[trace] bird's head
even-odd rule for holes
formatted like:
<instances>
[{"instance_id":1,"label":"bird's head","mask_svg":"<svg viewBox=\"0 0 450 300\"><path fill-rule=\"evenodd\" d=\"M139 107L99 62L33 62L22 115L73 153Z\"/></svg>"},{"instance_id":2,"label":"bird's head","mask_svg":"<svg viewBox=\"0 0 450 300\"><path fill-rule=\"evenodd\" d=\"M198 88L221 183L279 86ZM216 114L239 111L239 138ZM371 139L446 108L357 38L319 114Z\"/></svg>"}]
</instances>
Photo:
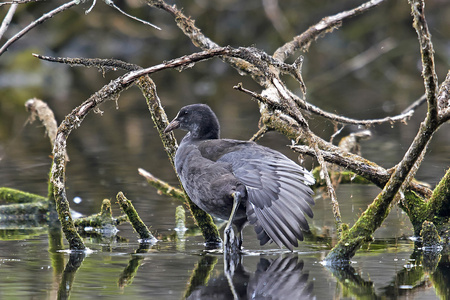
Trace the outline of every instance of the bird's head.
<instances>
[{"instance_id":1,"label":"bird's head","mask_svg":"<svg viewBox=\"0 0 450 300\"><path fill-rule=\"evenodd\" d=\"M164 131L166 133L178 128L187 131L191 132L191 137L197 139L215 139L219 138L220 132L220 128L218 120L216 116L209 106L204 104L193 104L181 108L177 115L169 124Z\"/></svg>"}]
</instances>

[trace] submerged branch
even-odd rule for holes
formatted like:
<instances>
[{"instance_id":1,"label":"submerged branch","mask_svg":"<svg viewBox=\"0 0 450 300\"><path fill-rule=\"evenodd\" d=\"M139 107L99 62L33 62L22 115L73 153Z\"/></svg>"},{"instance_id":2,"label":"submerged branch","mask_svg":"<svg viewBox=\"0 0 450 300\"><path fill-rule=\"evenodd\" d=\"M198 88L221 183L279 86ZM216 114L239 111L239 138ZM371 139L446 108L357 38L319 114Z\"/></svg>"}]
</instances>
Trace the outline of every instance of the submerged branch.
<instances>
[{"instance_id":1,"label":"submerged branch","mask_svg":"<svg viewBox=\"0 0 450 300\"><path fill-rule=\"evenodd\" d=\"M35 194L29 193L14 189L5 187L0 187L0 202L3 201L9 204L15 203L17 204L22 203L26 203L47 202L48 198L40 196Z\"/></svg>"},{"instance_id":2,"label":"submerged branch","mask_svg":"<svg viewBox=\"0 0 450 300\"><path fill-rule=\"evenodd\" d=\"M41 202L16 203L14 204L0 205L0 220L16 221L39 220L47 220L47 216L49 209L49 201L43 201L45 202L39 201Z\"/></svg>"},{"instance_id":3,"label":"submerged branch","mask_svg":"<svg viewBox=\"0 0 450 300\"><path fill-rule=\"evenodd\" d=\"M84 228L85 227L92 227L96 229L103 229L110 230L116 226L124 222L128 221L127 216L123 215L117 218L113 218L111 207L111 203L109 199L103 199L100 212L97 214L82 218L76 219L74 222L75 226Z\"/></svg>"},{"instance_id":4,"label":"submerged branch","mask_svg":"<svg viewBox=\"0 0 450 300\"><path fill-rule=\"evenodd\" d=\"M156 242L156 238L152 234L147 227L140 218L130 200L127 199L122 192L119 192L116 197L119 204L121 208L127 216L135 231L137 232L144 243L151 243Z\"/></svg>"},{"instance_id":5,"label":"submerged branch","mask_svg":"<svg viewBox=\"0 0 450 300\"><path fill-rule=\"evenodd\" d=\"M58 215L61 222L62 228L69 243L71 250L84 250L85 246L74 225L69 209L69 203L67 199L65 187L65 171L66 159L65 155L66 149L66 141L73 129L78 128L88 113L93 109L98 109L98 105L106 101L111 100L115 101L121 92L130 86L130 84L120 84L122 76L117 79L112 81L97 92L70 113L60 125L55 140L53 154L53 162L51 174L51 183L54 188L54 194Z\"/></svg>"}]
</instances>

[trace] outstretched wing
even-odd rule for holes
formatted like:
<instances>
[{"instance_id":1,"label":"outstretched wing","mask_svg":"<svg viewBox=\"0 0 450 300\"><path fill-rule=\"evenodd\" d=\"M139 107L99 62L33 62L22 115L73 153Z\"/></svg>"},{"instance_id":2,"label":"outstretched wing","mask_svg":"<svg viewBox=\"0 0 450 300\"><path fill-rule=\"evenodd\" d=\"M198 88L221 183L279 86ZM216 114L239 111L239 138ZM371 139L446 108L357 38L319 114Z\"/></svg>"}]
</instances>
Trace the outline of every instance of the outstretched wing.
<instances>
[{"instance_id":1,"label":"outstretched wing","mask_svg":"<svg viewBox=\"0 0 450 300\"><path fill-rule=\"evenodd\" d=\"M227 153L218 160L225 161L231 164L233 173L240 181L246 185L248 194L247 215L249 222L254 225L259 240L262 245L272 240L280 247L284 245L291 250L298 245L298 240L303 240L303 232L310 229L305 216L312 218L313 214L310 205L315 205L312 198L313 192L309 186L314 183L314 179L310 173L280 153L268 148L254 144L254 147Z\"/></svg>"}]
</instances>

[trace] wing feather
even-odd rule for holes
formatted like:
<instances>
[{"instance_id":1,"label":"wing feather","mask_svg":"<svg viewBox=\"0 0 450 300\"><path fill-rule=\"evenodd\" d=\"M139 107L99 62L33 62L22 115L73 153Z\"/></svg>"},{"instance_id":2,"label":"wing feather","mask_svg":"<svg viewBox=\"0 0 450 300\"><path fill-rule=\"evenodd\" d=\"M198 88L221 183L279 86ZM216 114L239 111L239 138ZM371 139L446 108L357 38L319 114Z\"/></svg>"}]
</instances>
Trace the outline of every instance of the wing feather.
<instances>
[{"instance_id":1,"label":"wing feather","mask_svg":"<svg viewBox=\"0 0 450 300\"><path fill-rule=\"evenodd\" d=\"M217 160L231 164L231 169L236 178L246 186L248 198L246 214L250 223L254 225L256 234L262 245L271 240L281 247L283 245L292 251L294 246L298 246L298 240L303 240L303 230L309 230L309 226L305 216L314 217L310 205L314 205L313 192L309 186L314 183L314 179L309 172L280 153L252 143L252 147L227 153Z\"/></svg>"}]
</instances>

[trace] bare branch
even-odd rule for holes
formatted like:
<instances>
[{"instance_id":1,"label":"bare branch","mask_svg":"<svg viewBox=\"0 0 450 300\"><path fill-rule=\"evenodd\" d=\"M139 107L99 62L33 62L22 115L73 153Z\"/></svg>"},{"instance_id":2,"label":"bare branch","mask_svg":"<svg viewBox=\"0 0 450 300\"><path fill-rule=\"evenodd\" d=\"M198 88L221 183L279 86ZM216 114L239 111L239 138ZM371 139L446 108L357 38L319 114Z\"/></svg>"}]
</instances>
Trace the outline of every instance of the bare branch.
<instances>
[{"instance_id":1,"label":"bare branch","mask_svg":"<svg viewBox=\"0 0 450 300\"><path fill-rule=\"evenodd\" d=\"M27 122L32 123L38 117L45 129L50 141L52 148L53 148L58 126L53 112L47 104L47 103L43 101L36 98L26 100L25 106L27 111L31 113L29 118ZM69 159L66 152L66 160L69 161Z\"/></svg>"},{"instance_id":2,"label":"bare branch","mask_svg":"<svg viewBox=\"0 0 450 300\"><path fill-rule=\"evenodd\" d=\"M450 118L450 70L447 74L446 78L440 87L439 92L437 99L438 105L439 121L441 124L449 120Z\"/></svg>"},{"instance_id":3,"label":"bare branch","mask_svg":"<svg viewBox=\"0 0 450 300\"><path fill-rule=\"evenodd\" d=\"M13 4L12 4L2 23L0 29L0 40L6 31L9 26L12 19L19 4L15 3Z\"/></svg>"},{"instance_id":4,"label":"bare branch","mask_svg":"<svg viewBox=\"0 0 450 300\"><path fill-rule=\"evenodd\" d=\"M377 125L385 123L405 122L414 115L414 110L411 109L405 112L395 116L390 116L378 119L360 120L350 118L343 116L338 115L324 111L316 106L313 105L307 102L301 101L300 103L300 107L310 112L318 115L335 122L342 124L360 125L367 126Z\"/></svg>"},{"instance_id":5,"label":"bare branch","mask_svg":"<svg viewBox=\"0 0 450 300\"><path fill-rule=\"evenodd\" d=\"M204 60L211 58L215 56L223 55L231 52L231 48L227 47L221 47L196 53L189 55L183 56L179 58L168 61L151 67L135 71L130 73L122 79L124 84L131 82L144 75L146 75L160 71L166 69L185 67L191 67L195 63L199 61Z\"/></svg>"},{"instance_id":6,"label":"bare branch","mask_svg":"<svg viewBox=\"0 0 450 300\"><path fill-rule=\"evenodd\" d=\"M194 21L190 18L186 16L174 5L168 5L165 1L161 0L145 0L147 4L153 7L158 8L167 12L173 17L178 26L183 32L186 36L190 38L193 44L197 47L203 50L213 49L221 46L214 42L203 34L200 29L195 26ZM258 76L259 72L254 66L246 61L242 60L238 58L233 58L225 57L223 60L239 71L247 73L253 76L256 81L262 83L260 82L263 78L258 80Z\"/></svg>"},{"instance_id":7,"label":"bare branch","mask_svg":"<svg viewBox=\"0 0 450 300\"><path fill-rule=\"evenodd\" d=\"M321 36L325 33L328 33L341 26L341 25L344 20L365 12L383 2L385 0L371 0L351 10L342 12L332 16L325 17L318 23L312 26L300 35L293 38L294 39L276 50L273 56L280 61L284 61L296 51L300 49L307 51L311 43Z\"/></svg>"},{"instance_id":8,"label":"bare branch","mask_svg":"<svg viewBox=\"0 0 450 300\"><path fill-rule=\"evenodd\" d=\"M66 10L72 7L73 6L80 4L80 0L73 0L63 5L62 5L55 9L49 12L44 14L39 18L31 23L7 41L0 49L0 55L1 55L6 51L9 46L18 40L32 29L38 25L53 17L57 14Z\"/></svg>"},{"instance_id":9,"label":"bare branch","mask_svg":"<svg viewBox=\"0 0 450 300\"><path fill-rule=\"evenodd\" d=\"M425 3L421 0L410 1L414 21L413 25L417 32L422 54L423 74L425 85L428 108L427 115L409 148L400 162L395 168L389 180L381 191L354 225L343 238L338 243L327 256L326 260L332 261L341 260L348 260L353 256L364 240L369 240L374 231L381 225L389 213L392 202L400 197L402 192L409 184L420 165L429 143L441 124L438 119L437 96L437 77L434 68L433 48L423 10Z\"/></svg>"},{"instance_id":10,"label":"bare branch","mask_svg":"<svg viewBox=\"0 0 450 300\"><path fill-rule=\"evenodd\" d=\"M53 62L62 63L67 64L73 66L82 66L89 67L93 66L98 68L104 71L111 70L116 71L114 70L121 69L131 71L142 69L140 66L115 59L109 59L87 58L71 58L55 57L45 56L33 53L32 55L42 60Z\"/></svg>"},{"instance_id":11,"label":"bare branch","mask_svg":"<svg viewBox=\"0 0 450 300\"><path fill-rule=\"evenodd\" d=\"M309 146L299 145L290 146L294 151L316 157L319 152L325 161L338 165L352 171L357 174L369 180L373 183L382 188L386 183L390 176L389 172L380 166L355 154L349 153L335 146L335 149L317 151Z\"/></svg>"},{"instance_id":12,"label":"bare branch","mask_svg":"<svg viewBox=\"0 0 450 300\"><path fill-rule=\"evenodd\" d=\"M265 125L262 125L260 129L250 138L250 141L256 141L262 137L263 135L269 131L271 130Z\"/></svg>"},{"instance_id":13,"label":"bare branch","mask_svg":"<svg viewBox=\"0 0 450 300\"><path fill-rule=\"evenodd\" d=\"M44 0L14 0L12 1L8 1L2 2L0 3L0 7L4 5L10 5L19 4L23 4L33 2L37 2L42 1Z\"/></svg>"},{"instance_id":14,"label":"bare branch","mask_svg":"<svg viewBox=\"0 0 450 300\"><path fill-rule=\"evenodd\" d=\"M124 83L135 80L136 78L170 68L180 68L180 70L191 67L197 62L209 59L216 56L238 58L243 62L251 64L254 70L254 75L262 75L265 73L269 78L268 71L269 66L274 66L277 68L285 70L290 70L291 66L274 59L262 51L258 49L250 47L245 47L233 48L229 46L226 47L219 47L195 53L178 58L147 68L136 71L131 73L123 79Z\"/></svg>"}]
</instances>

